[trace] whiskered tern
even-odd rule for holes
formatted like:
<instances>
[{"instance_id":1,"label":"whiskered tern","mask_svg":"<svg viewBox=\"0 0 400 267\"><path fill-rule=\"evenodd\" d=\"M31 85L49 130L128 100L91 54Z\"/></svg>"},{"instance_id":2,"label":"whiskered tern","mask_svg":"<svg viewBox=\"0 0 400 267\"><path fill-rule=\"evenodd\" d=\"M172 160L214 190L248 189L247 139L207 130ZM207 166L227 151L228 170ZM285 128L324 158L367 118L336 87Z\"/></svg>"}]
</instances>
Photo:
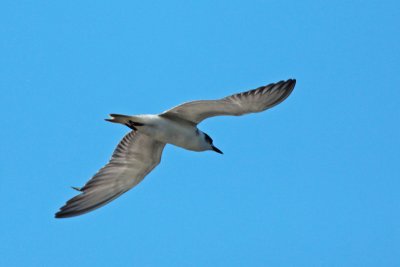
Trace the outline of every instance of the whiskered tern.
<instances>
[{"instance_id":1,"label":"whiskered tern","mask_svg":"<svg viewBox=\"0 0 400 267\"><path fill-rule=\"evenodd\" d=\"M288 97L295 87L296 79L289 79L257 88L252 90L236 94L217 100L201 100L184 103L157 115L135 115L131 116L115 114L110 114L108 121L125 125L132 129L118 144L109 162L102 168L81 188L73 187L79 194L71 199L55 214L55 218L63 218L77 216L94 210L110 202L135 186L160 163L162 152L166 144L172 144L193 151L201 151L212 150L222 155L222 151L215 147L210 136L197 128L198 124L206 118L223 115L231 115L236 116L263 111L280 103Z\"/></svg>"}]
</instances>

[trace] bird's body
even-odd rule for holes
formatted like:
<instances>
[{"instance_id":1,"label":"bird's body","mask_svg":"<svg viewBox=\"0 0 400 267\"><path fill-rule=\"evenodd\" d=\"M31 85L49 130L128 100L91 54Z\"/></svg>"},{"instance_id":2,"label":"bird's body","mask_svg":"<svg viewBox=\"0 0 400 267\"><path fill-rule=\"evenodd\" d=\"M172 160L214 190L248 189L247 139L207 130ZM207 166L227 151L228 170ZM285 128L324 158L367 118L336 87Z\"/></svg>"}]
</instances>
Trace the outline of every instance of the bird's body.
<instances>
[{"instance_id":1,"label":"bird's body","mask_svg":"<svg viewBox=\"0 0 400 267\"><path fill-rule=\"evenodd\" d=\"M154 139L167 144L172 144L179 147L194 151L204 151L208 149L209 145L205 140L203 132L198 129L196 125L187 121L178 118L166 117L158 115L141 115L129 116L114 114L113 113L108 121L124 124L139 132L151 137Z\"/></svg>"},{"instance_id":2,"label":"bird's body","mask_svg":"<svg viewBox=\"0 0 400 267\"><path fill-rule=\"evenodd\" d=\"M162 113L154 115L137 115L131 116L115 114L110 114L108 121L125 125L132 129L120 142L114 152L109 163L102 168L81 188L73 187L81 193L69 200L56 214L56 218L62 218L80 215L100 207L108 203L138 184L150 172L160 163L162 152L167 143L193 151L203 151L210 150L223 154L220 150L213 145L213 141L209 135L199 130L196 126L204 119L215 116L226 115L240 116L244 114L260 112L278 104L289 96L295 85L296 80L290 79L289 80L263 86L256 89L215 100L201 100L184 103Z\"/></svg>"}]
</instances>

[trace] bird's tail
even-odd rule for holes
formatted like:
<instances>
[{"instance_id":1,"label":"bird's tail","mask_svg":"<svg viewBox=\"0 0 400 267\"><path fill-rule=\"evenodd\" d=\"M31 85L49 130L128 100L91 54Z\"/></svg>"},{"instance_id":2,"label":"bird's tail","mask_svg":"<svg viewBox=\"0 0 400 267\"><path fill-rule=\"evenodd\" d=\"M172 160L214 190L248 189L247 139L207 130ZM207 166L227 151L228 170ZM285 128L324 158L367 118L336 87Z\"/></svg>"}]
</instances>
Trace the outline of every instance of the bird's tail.
<instances>
[{"instance_id":1,"label":"bird's tail","mask_svg":"<svg viewBox=\"0 0 400 267\"><path fill-rule=\"evenodd\" d=\"M132 121L132 117L127 115L115 114L109 114L110 118L105 119L105 120L110 122L123 124L126 125L131 119Z\"/></svg>"},{"instance_id":2,"label":"bird's tail","mask_svg":"<svg viewBox=\"0 0 400 267\"><path fill-rule=\"evenodd\" d=\"M137 118L139 117L125 115L117 114L109 114L110 118L104 120L115 123L119 123L125 125L134 130L137 130L138 125L139 126L143 126L144 124L140 122L137 122L141 120Z\"/></svg>"}]
</instances>

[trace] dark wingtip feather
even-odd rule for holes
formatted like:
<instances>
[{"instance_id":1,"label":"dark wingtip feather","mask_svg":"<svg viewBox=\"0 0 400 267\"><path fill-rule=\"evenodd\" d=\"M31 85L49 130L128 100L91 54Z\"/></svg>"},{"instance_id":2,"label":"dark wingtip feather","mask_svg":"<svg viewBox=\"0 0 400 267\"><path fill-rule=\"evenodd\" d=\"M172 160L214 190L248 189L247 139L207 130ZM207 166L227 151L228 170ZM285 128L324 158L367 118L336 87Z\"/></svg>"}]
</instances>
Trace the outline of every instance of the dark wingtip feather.
<instances>
[{"instance_id":1,"label":"dark wingtip feather","mask_svg":"<svg viewBox=\"0 0 400 267\"><path fill-rule=\"evenodd\" d=\"M289 94L292 92L296 84L296 79L288 79L286 82L289 90Z\"/></svg>"},{"instance_id":2,"label":"dark wingtip feather","mask_svg":"<svg viewBox=\"0 0 400 267\"><path fill-rule=\"evenodd\" d=\"M56 214L55 212L54 218L60 219L58 218L65 218L63 217L61 212L57 212Z\"/></svg>"},{"instance_id":3,"label":"dark wingtip feather","mask_svg":"<svg viewBox=\"0 0 400 267\"><path fill-rule=\"evenodd\" d=\"M54 217L58 219L61 218L65 218L69 216L66 216L64 212L61 210L59 211L56 213L55 213Z\"/></svg>"},{"instance_id":4,"label":"dark wingtip feather","mask_svg":"<svg viewBox=\"0 0 400 267\"><path fill-rule=\"evenodd\" d=\"M55 214L55 218L59 219L62 218L68 218L78 216L88 212L87 210L78 212L74 211L66 212L62 210L61 210Z\"/></svg>"},{"instance_id":5,"label":"dark wingtip feather","mask_svg":"<svg viewBox=\"0 0 400 267\"><path fill-rule=\"evenodd\" d=\"M285 90L285 93L284 93L276 104L280 103L286 99L292 92L293 91L296 84L296 79L289 79L283 83L283 84L282 90Z\"/></svg>"},{"instance_id":6,"label":"dark wingtip feather","mask_svg":"<svg viewBox=\"0 0 400 267\"><path fill-rule=\"evenodd\" d=\"M282 96L289 95L292 91L296 83L296 79L288 79L287 81L283 80L273 83L268 84L257 88L255 89L240 93L229 96L225 98L243 95L241 96L247 96L261 92L263 93L275 91L286 91L284 95Z\"/></svg>"},{"instance_id":7,"label":"dark wingtip feather","mask_svg":"<svg viewBox=\"0 0 400 267\"><path fill-rule=\"evenodd\" d=\"M270 108L279 104L285 100L292 92L293 91L296 84L296 79L289 79L285 81L283 81L283 80L276 83L270 84L263 87L268 91L272 90L276 90L284 92L270 104L267 108ZM277 89L272 89L275 88Z\"/></svg>"},{"instance_id":8,"label":"dark wingtip feather","mask_svg":"<svg viewBox=\"0 0 400 267\"><path fill-rule=\"evenodd\" d=\"M104 197L102 200L86 206L79 206L86 197L88 197L87 192L85 194L85 186L79 191L83 192L67 201L65 205L61 207L59 211L55 214L55 218L66 218L78 216L92 211L101 207L118 197L128 190L122 190L114 193L114 194Z\"/></svg>"},{"instance_id":9,"label":"dark wingtip feather","mask_svg":"<svg viewBox=\"0 0 400 267\"><path fill-rule=\"evenodd\" d=\"M289 87L291 87L291 90L293 90L296 84L296 79L289 79L285 82L288 83Z\"/></svg>"},{"instance_id":10,"label":"dark wingtip feather","mask_svg":"<svg viewBox=\"0 0 400 267\"><path fill-rule=\"evenodd\" d=\"M78 216L88 212L90 211L75 212L71 211L73 212L65 212L61 210L55 214L55 218L57 219L68 218Z\"/></svg>"}]
</instances>

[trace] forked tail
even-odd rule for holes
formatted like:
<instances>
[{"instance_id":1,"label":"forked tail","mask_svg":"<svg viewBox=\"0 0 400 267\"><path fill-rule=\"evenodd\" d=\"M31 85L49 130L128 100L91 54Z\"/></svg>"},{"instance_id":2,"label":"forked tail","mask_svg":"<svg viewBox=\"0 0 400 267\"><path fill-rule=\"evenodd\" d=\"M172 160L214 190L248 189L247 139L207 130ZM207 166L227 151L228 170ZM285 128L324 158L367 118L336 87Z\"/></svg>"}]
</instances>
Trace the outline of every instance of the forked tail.
<instances>
[{"instance_id":1,"label":"forked tail","mask_svg":"<svg viewBox=\"0 0 400 267\"><path fill-rule=\"evenodd\" d=\"M118 114L109 114L110 118L105 119L105 120L110 122L117 123L125 124L129 122L129 120L132 120L132 117L130 116Z\"/></svg>"},{"instance_id":2,"label":"forked tail","mask_svg":"<svg viewBox=\"0 0 400 267\"><path fill-rule=\"evenodd\" d=\"M123 124L134 130L137 130L136 126L142 126L145 124L135 121L137 119L133 116L124 115L118 114L109 114L110 118L104 120L114 123L118 123Z\"/></svg>"}]
</instances>

